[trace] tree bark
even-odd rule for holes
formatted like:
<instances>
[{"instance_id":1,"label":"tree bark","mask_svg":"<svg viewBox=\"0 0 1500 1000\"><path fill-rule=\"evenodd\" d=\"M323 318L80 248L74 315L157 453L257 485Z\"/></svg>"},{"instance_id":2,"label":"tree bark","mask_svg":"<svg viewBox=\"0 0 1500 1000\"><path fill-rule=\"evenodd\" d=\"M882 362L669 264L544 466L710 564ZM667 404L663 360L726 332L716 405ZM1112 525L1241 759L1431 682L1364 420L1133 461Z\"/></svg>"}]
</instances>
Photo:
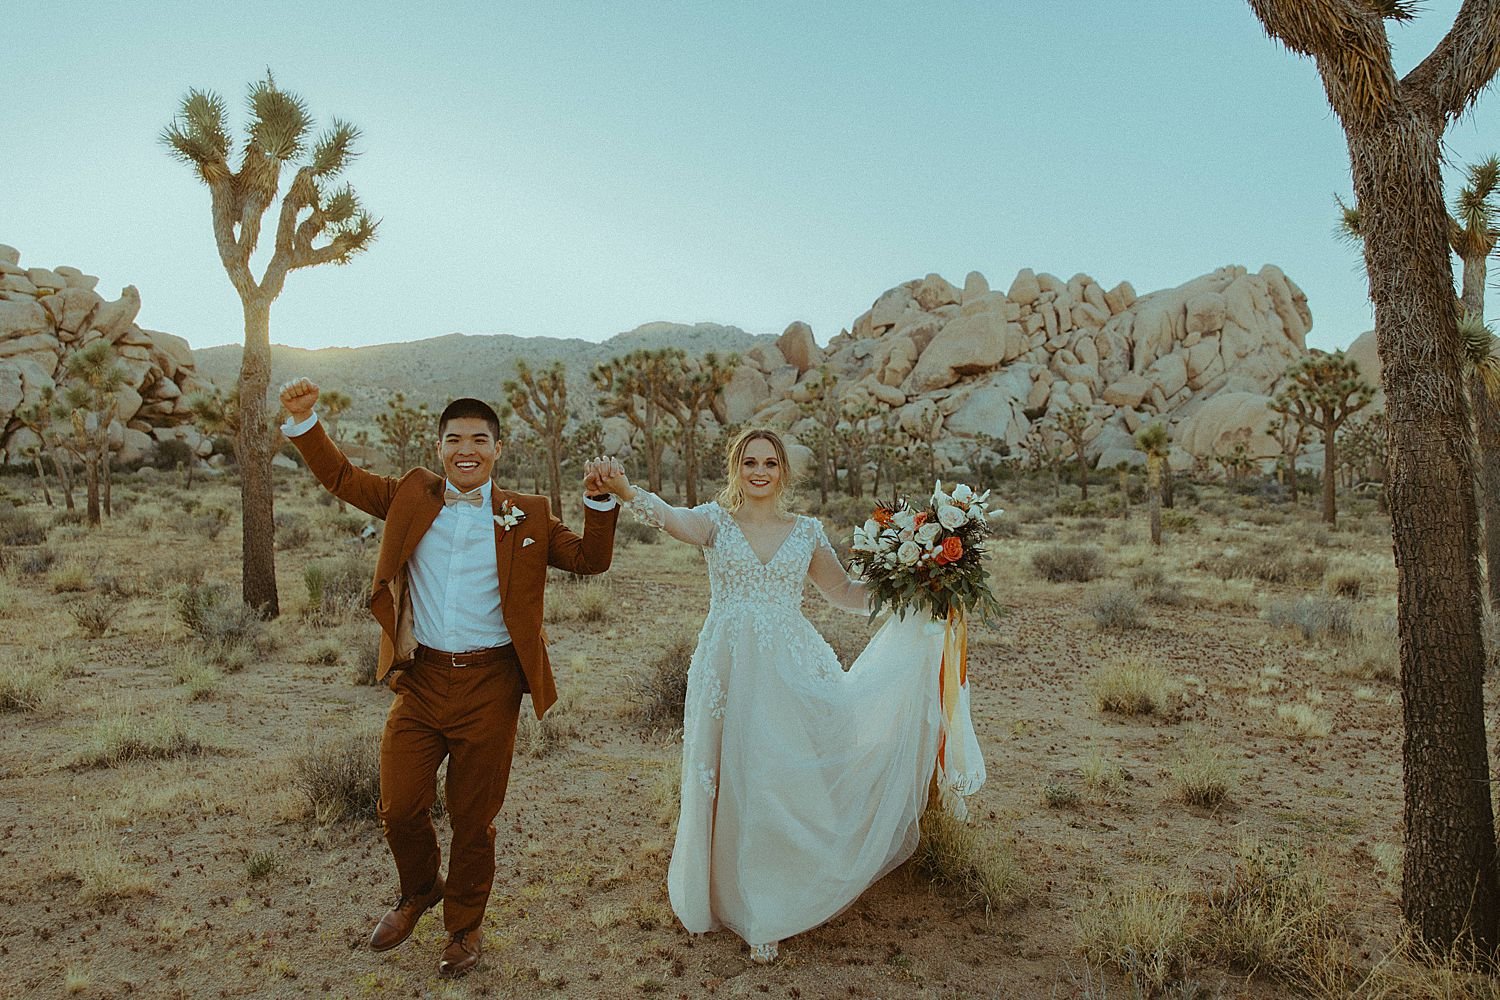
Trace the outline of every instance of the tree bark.
<instances>
[{"instance_id":1,"label":"tree bark","mask_svg":"<svg viewBox=\"0 0 1500 1000\"><path fill-rule=\"evenodd\" d=\"M242 510L242 598L245 605L257 609L263 617L270 618L279 615L274 549L275 534L272 471L272 435L268 431L266 398L270 380L269 299L254 296L243 299L245 338L239 381L239 422L235 446L240 469Z\"/></svg>"},{"instance_id":2,"label":"tree bark","mask_svg":"<svg viewBox=\"0 0 1500 1000\"><path fill-rule=\"evenodd\" d=\"M1336 426L1325 423L1323 427L1324 460L1322 500L1322 520L1331 527L1336 527L1336 456L1335 452Z\"/></svg>"},{"instance_id":3,"label":"tree bark","mask_svg":"<svg viewBox=\"0 0 1500 1000\"><path fill-rule=\"evenodd\" d=\"M99 477L99 463L97 457L91 454L85 458L86 494L86 502L87 522L90 527L98 527L101 523Z\"/></svg>"},{"instance_id":4,"label":"tree bark","mask_svg":"<svg viewBox=\"0 0 1500 1000\"><path fill-rule=\"evenodd\" d=\"M1456 325L1440 169L1441 119L1398 104L1370 122L1346 122L1356 196L1364 214L1364 247L1390 432L1388 495L1398 579L1398 626L1403 704L1404 821L1406 842L1402 905L1405 918L1425 942L1446 948L1470 935L1482 949L1493 949L1500 911L1483 699L1484 648L1482 639L1472 427L1462 374L1463 348Z\"/></svg>"},{"instance_id":5,"label":"tree bark","mask_svg":"<svg viewBox=\"0 0 1500 1000\"><path fill-rule=\"evenodd\" d=\"M38 477L38 481L44 495L45 504L49 509L54 507L43 464L40 449L33 454L35 469Z\"/></svg>"},{"instance_id":6,"label":"tree bark","mask_svg":"<svg viewBox=\"0 0 1500 1000\"><path fill-rule=\"evenodd\" d=\"M563 517L561 494L561 485L562 479L561 468L563 444L560 433L549 433L547 444L547 470L550 501L554 515L559 518Z\"/></svg>"},{"instance_id":7,"label":"tree bark","mask_svg":"<svg viewBox=\"0 0 1500 1000\"><path fill-rule=\"evenodd\" d=\"M1469 379L1470 392L1475 414L1480 470L1480 500L1483 510L1483 530L1485 546L1485 564L1488 599L1492 608L1500 609L1500 404L1490 392L1482 376L1472 372Z\"/></svg>"},{"instance_id":8,"label":"tree bark","mask_svg":"<svg viewBox=\"0 0 1500 1000\"><path fill-rule=\"evenodd\" d=\"M54 447L52 451L52 457L67 511L72 511L76 510L73 492L73 485L70 467L71 458L61 447Z\"/></svg>"},{"instance_id":9,"label":"tree bark","mask_svg":"<svg viewBox=\"0 0 1500 1000\"><path fill-rule=\"evenodd\" d=\"M696 423L697 412L690 413L691 419L682 424L682 434L685 502L688 507L697 506L696 473L697 460Z\"/></svg>"},{"instance_id":10,"label":"tree bark","mask_svg":"<svg viewBox=\"0 0 1500 1000\"><path fill-rule=\"evenodd\" d=\"M1148 486L1147 490L1149 501L1151 543L1155 546L1162 545L1162 520L1161 516L1162 486L1162 467L1164 463L1162 458L1152 455L1147 457Z\"/></svg>"}]
</instances>

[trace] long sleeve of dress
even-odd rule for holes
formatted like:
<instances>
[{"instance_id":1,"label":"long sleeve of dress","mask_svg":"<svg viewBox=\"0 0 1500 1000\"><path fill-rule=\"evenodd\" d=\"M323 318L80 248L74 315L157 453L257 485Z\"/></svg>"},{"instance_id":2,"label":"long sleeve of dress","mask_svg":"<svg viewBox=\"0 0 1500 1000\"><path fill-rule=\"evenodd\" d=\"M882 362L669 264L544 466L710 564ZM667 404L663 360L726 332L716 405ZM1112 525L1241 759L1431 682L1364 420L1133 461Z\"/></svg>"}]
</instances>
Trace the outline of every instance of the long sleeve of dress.
<instances>
[{"instance_id":1,"label":"long sleeve of dress","mask_svg":"<svg viewBox=\"0 0 1500 1000\"><path fill-rule=\"evenodd\" d=\"M650 491L635 487L634 497L626 504L638 518L645 523L663 530L676 539L695 545L707 547L713 545L717 524L707 509L709 504L701 504L693 508L681 508L672 506Z\"/></svg>"},{"instance_id":2,"label":"long sleeve of dress","mask_svg":"<svg viewBox=\"0 0 1500 1000\"><path fill-rule=\"evenodd\" d=\"M858 614L869 614L868 586L863 582L850 577L839 560L820 523L814 518L815 531L817 540L807 574L830 603L839 609Z\"/></svg>"}]
</instances>

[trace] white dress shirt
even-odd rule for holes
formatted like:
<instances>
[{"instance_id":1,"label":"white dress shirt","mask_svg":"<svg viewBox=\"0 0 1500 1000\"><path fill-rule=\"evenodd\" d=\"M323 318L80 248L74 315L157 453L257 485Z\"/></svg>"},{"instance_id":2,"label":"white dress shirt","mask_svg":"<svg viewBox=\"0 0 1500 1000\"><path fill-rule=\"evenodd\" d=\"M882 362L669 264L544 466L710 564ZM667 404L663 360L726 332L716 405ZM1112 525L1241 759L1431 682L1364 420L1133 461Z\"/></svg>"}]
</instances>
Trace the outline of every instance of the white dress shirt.
<instances>
[{"instance_id":1,"label":"white dress shirt","mask_svg":"<svg viewBox=\"0 0 1500 1000\"><path fill-rule=\"evenodd\" d=\"M465 503L444 506L417 546L407 566L413 615L413 634L416 641L431 648L451 652L466 652L505 645L511 641L501 610L495 533L498 529L492 510L492 481L486 480L481 486L483 501L478 507ZM286 421L281 429L288 438L306 433L317 421L316 412L301 422ZM618 502L612 495L606 502L583 498L589 508L608 511ZM524 521L510 530L523 531L526 526ZM445 489L461 491L445 480ZM544 525L539 540L546 544Z\"/></svg>"}]
</instances>

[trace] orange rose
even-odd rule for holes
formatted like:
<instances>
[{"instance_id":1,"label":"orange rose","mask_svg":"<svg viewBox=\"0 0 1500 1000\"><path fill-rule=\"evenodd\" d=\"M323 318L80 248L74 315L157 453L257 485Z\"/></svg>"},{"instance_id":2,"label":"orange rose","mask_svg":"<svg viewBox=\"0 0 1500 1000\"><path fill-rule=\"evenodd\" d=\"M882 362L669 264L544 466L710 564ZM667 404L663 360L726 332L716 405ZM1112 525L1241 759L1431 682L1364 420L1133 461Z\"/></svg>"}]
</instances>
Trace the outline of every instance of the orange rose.
<instances>
[{"instance_id":1,"label":"orange rose","mask_svg":"<svg viewBox=\"0 0 1500 1000\"><path fill-rule=\"evenodd\" d=\"M882 507L876 508L872 514L872 518L875 522L883 527L888 526L892 520L892 512L888 509Z\"/></svg>"},{"instance_id":2,"label":"orange rose","mask_svg":"<svg viewBox=\"0 0 1500 1000\"><path fill-rule=\"evenodd\" d=\"M915 528L920 527L927 521L928 517L927 512L922 512L915 516L913 527Z\"/></svg>"},{"instance_id":3,"label":"orange rose","mask_svg":"<svg viewBox=\"0 0 1500 1000\"><path fill-rule=\"evenodd\" d=\"M961 539L956 536L949 536L943 540L940 556L944 563L956 561L962 557L964 551Z\"/></svg>"}]
</instances>

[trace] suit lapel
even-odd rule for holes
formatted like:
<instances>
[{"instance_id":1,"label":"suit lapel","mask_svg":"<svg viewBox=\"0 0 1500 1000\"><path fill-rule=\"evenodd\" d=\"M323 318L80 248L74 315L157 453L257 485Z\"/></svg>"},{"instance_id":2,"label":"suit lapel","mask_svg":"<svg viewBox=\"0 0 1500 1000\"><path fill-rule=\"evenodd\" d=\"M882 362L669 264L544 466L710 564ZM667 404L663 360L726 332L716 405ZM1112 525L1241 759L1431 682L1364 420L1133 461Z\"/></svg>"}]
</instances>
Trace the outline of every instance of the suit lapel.
<instances>
[{"instance_id":1,"label":"suit lapel","mask_svg":"<svg viewBox=\"0 0 1500 1000\"><path fill-rule=\"evenodd\" d=\"M495 524L495 546L498 581L502 608L506 606L512 564L518 532L516 528L505 531L500 531L500 525ZM498 516L506 504L514 505L514 497L510 492L494 487L491 492L492 514Z\"/></svg>"},{"instance_id":2,"label":"suit lapel","mask_svg":"<svg viewBox=\"0 0 1500 1000\"><path fill-rule=\"evenodd\" d=\"M399 565L404 567L410 559L416 547L443 508L442 492L444 487L444 480L440 477L436 477L420 495L420 499L407 523L401 543Z\"/></svg>"}]
</instances>

